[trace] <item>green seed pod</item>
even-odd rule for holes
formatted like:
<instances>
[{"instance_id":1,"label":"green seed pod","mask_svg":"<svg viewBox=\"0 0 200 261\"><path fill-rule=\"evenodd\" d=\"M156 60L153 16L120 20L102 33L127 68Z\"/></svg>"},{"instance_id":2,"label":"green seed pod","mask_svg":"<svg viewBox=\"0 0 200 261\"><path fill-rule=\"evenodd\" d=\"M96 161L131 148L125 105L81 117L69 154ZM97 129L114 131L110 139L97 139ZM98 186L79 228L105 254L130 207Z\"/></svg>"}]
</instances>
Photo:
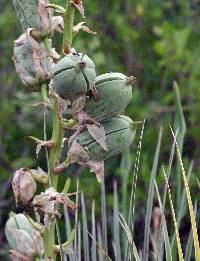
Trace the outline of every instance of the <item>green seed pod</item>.
<instances>
[{"instance_id":1,"label":"green seed pod","mask_svg":"<svg viewBox=\"0 0 200 261\"><path fill-rule=\"evenodd\" d=\"M53 71L54 75L53 80L55 92L60 96L66 99L74 100L78 95L85 94L93 85L95 81L96 75L95 70L95 66L92 60L86 55L71 53L73 54L69 54L62 59L54 66Z\"/></svg>"},{"instance_id":2,"label":"green seed pod","mask_svg":"<svg viewBox=\"0 0 200 261\"><path fill-rule=\"evenodd\" d=\"M41 83L46 81L49 78L50 74L50 66L51 62L50 58L46 58L46 53L44 48L43 43L38 44L38 49L35 49L31 44L29 40L27 39L26 34L23 34L15 41L14 46L14 54L13 58L16 70L20 78L23 83L24 84L34 90L38 90Z\"/></svg>"},{"instance_id":3,"label":"green seed pod","mask_svg":"<svg viewBox=\"0 0 200 261\"><path fill-rule=\"evenodd\" d=\"M34 230L25 215L21 214L17 214L9 218L6 224L5 231L6 237L11 248L18 251L23 254L27 254L28 250L30 254L31 253L33 248L33 242Z\"/></svg>"},{"instance_id":4,"label":"green seed pod","mask_svg":"<svg viewBox=\"0 0 200 261\"><path fill-rule=\"evenodd\" d=\"M88 99L85 104L84 111L97 120L100 121L104 119L110 118L123 112L127 106L131 98L132 94L132 87L131 85L134 81L134 77L127 77L120 73L107 73L97 77L95 81L95 86L99 96L98 100L93 96Z\"/></svg>"},{"instance_id":5,"label":"green seed pod","mask_svg":"<svg viewBox=\"0 0 200 261\"><path fill-rule=\"evenodd\" d=\"M106 134L106 140L108 151L103 150L103 149L92 137L87 130L83 132L78 136L77 136L75 140L83 147L88 154L90 160L97 161L99 161L104 160L110 157L120 153L125 149L130 146L134 139L135 135L135 129L134 131L131 125L132 125L132 120L129 118L125 116L120 115L113 118L109 120L104 122L103 124Z\"/></svg>"}]
</instances>

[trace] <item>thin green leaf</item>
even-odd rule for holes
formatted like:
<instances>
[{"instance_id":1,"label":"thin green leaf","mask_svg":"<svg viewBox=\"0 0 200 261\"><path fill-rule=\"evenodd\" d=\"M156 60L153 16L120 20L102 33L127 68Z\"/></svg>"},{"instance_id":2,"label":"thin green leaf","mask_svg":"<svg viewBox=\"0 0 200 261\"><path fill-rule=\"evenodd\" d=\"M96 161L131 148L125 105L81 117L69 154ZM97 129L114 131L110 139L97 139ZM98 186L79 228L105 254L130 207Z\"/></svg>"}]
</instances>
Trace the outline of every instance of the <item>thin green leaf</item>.
<instances>
[{"instance_id":1,"label":"thin green leaf","mask_svg":"<svg viewBox=\"0 0 200 261\"><path fill-rule=\"evenodd\" d=\"M97 224L97 231L98 245L102 246L102 234L100 224ZM104 255L101 250L101 248L98 248L98 257L99 261L104 261Z\"/></svg>"},{"instance_id":2,"label":"thin green leaf","mask_svg":"<svg viewBox=\"0 0 200 261\"><path fill-rule=\"evenodd\" d=\"M102 233L103 247L106 252L108 251L107 242L107 219L106 208L106 204L105 187L105 181L103 180L101 184L101 213L102 229Z\"/></svg>"},{"instance_id":3,"label":"thin green leaf","mask_svg":"<svg viewBox=\"0 0 200 261\"><path fill-rule=\"evenodd\" d=\"M138 146L137 147L135 164L134 165L133 177L132 184L131 194L129 202L128 221L128 225L132 231L133 234L134 232L134 222L133 218L134 214L135 198L137 181L138 173L139 172L140 158L142 146L142 142L144 131L145 124L145 120L144 119L143 124L141 130ZM129 245L130 244L126 243L124 257L126 261L130 255L130 250Z\"/></svg>"},{"instance_id":4,"label":"thin green leaf","mask_svg":"<svg viewBox=\"0 0 200 261\"><path fill-rule=\"evenodd\" d=\"M143 259L144 261L148 261L149 247L150 226L151 220L153 203L154 191L154 182L156 175L158 164L159 155L160 151L162 134L162 128L160 128L158 141L156 150L154 158L153 166L152 168L150 181L149 188L147 203L147 209L145 221L144 243L143 248Z\"/></svg>"},{"instance_id":5,"label":"thin green leaf","mask_svg":"<svg viewBox=\"0 0 200 261\"><path fill-rule=\"evenodd\" d=\"M180 237L178 229L178 227L177 223L174 209L172 199L171 193L167 178L164 168L163 166L163 171L166 183L167 183L168 194L169 198L170 206L173 220L175 231L177 245L179 258L179 261L183 261L184 260L183 258L182 245L181 247Z\"/></svg>"},{"instance_id":6,"label":"thin green leaf","mask_svg":"<svg viewBox=\"0 0 200 261\"><path fill-rule=\"evenodd\" d=\"M127 201L127 191L128 179L131 168L131 159L130 148L129 148L125 150L122 155L120 167L120 172L122 179L122 202L121 200L122 206L122 212L125 216L126 215L127 209L126 205Z\"/></svg>"},{"instance_id":7,"label":"thin green leaf","mask_svg":"<svg viewBox=\"0 0 200 261\"><path fill-rule=\"evenodd\" d=\"M92 227L92 236L96 242L96 229L95 214L95 201L93 201L92 204L92 211L91 215ZM94 241L92 239L92 241L91 245L92 243L91 249L92 261L97 261L96 245Z\"/></svg>"},{"instance_id":8,"label":"thin green leaf","mask_svg":"<svg viewBox=\"0 0 200 261\"><path fill-rule=\"evenodd\" d=\"M90 260L89 253L89 247L88 232L87 234L88 229L86 213L85 203L83 194L81 191L81 198L82 214L82 219L83 235L83 248L84 256L84 260L88 260L88 261Z\"/></svg>"},{"instance_id":9,"label":"thin green leaf","mask_svg":"<svg viewBox=\"0 0 200 261\"><path fill-rule=\"evenodd\" d=\"M155 184L154 184L155 186L158 200L160 209L161 210L162 218L161 223L161 227L163 235L165 246L166 256L166 260L168 261L172 261L172 257L170 244L168 232L166 223L165 216L163 210L163 206L161 200L160 195L157 184L156 180L155 179ZM159 255L160 252L159 249L158 250L158 255L161 260L162 256ZM158 243L159 243L160 240L159 238ZM158 244L158 249L159 248L159 244ZM163 249L163 246L162 247Z\"/></svg>"},{"instance_id":10,"label":"thin green leaf","mask_svg":"<svg viewBox=\"0 0 200 261\"><path fill-rule=\"evenodd\" d=\"M77 246L78 243L81 243L77 241L82 239L81 238L80 236L79 238L78 231L78 212L79 208L77 208L75 211L75 236L74 243L75 257L75 261L79 260L77 258L77 253L79 253L78 249L79 245ZM78 206L79 204L79 179L77 179L76 194L76 205Z\"/></svg>"},{"instance_id":11,"label":"thin green leaf","mask_svg":"<svg viewBox=\"0 0 200 261\"><path fill-rule=\"evenodd\" d=\"M176 142L176 144L177 152L181 168L181 171L183 179L188 204L190 216L192 227L194 242L195 254L196 260L200 260L200 252L199 241L197 231L197 226L196 224L194 210L190 193L190 191L187 179L185 172L185 171L179 148L176 138L172 129L170 125L170 127L171 131L174 138Z\"/></svg>"},{"instance_id":12,"label":"thin green leaf","mask_svg":"<svg viewBox=\"0 0 200 261\"><path fill-rule=\"evenodd\" d=\"M186 248L185 253L185 261L190 261L191 259L192 254L193 242L193 236L192 229L191 227L188 239ZM197 202L196 200L194 208L195 213L195 217L197 213Z\"/></svg>"},{"instance_id":13,"label":"thin green leaf","mask_svg":"<svg viewBox=\"0 0 200 261\"><path fill-rule=\"evenodd\" d=\"M133 255L136 261L140 261L140 259L135 243L132 237L132 234L128 226L128 225L123 216L120 212L119 214L119 221L126 234L128 241L129 245L131 246L132 252Z\"/></svg>"},{"instance_id":14,"label":"thin green leaf","mask_svg":"<svg viewBox=\"0 0 200 261\"><path fill-rule=\"evenodd\" d=\"M119 220L119 216L118 211L119 213L118 202L118 195L117 184L115 181L114 185L114 189L113 206L113 236L114 240L113 244L115 248L115 260L117 261L121 261L121 253L120 236L120 229Z\"/></svg>"},{"instance_id":15,"label":"thin green leaf","mask_svg":"<svg viewBox=\"0 0 200 261\"><path fill-rule=\"evenodd\" d=\"M177 220L178 228L180 225L180 223L186 211L186 199L185 201L186 197L185 191L183 188L181 200L180 207L178 214ZM189 168L187 176L188 182L189 182L191 175L194 163L193 161L192 161ZM173 249L175 240L175 234L173 234L171 242L171 249Z\"/></svg>"},{"instance_id":16,"label":"thin green leaf","mask_svg":"<svg viewBox=\"0 0 200 261\"><path fill-rule=\"evenodd\" d=\"M186 134L186 125L182 107L181 102L180 94L179 92L179 88L176 82L174 81L173 85L175 98L175 128L179 130L178 133L177 137L177 141L180 151L181 156L182 154L182 152L185 134ZM178 213L180 206L179 204L181 199L181 191L182 185L181 180L180 169L178 165L177 166L177 185L176 183L177 190L176 197L177 203L176 205L177 209L176 213Z\"/></svg>"}]
</instances>

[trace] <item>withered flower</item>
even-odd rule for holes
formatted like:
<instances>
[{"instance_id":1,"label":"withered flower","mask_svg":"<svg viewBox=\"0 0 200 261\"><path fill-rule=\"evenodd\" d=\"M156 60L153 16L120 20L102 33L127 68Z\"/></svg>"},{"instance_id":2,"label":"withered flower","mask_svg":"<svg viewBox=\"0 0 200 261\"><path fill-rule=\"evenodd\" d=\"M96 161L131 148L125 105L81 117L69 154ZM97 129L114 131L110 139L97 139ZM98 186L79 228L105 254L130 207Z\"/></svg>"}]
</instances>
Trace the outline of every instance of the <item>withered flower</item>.
<instances>
[{"instance_id":1,"label":"withered flower","mask_svg":"<svg viewBox=\"0 0 200 261\"><path fill-rule=\"evenodd\" d=\"M18 200L19 200L23 202L25 204L29 203L29 202L32 198L36 190L36 183L29 170L30 169L25 168L21 168L14 173L13 181L12 182L12 186L16 202L17 204Z\"/></svg>"},{"instance_id":2,"label":"withered flower","mask_svg":"<svg viewBox=\"0 0 200 261\"><path fill-rule=\"evenodd\" d=\"M63 194L58 192L52 187L51 187L46 190L46 191L41 193L40 195L36 195L33 200L32 204L35 208L36 215L39 217L39 212L43 212L44 214L44 223L45 227L49 228L52 222L55 218L55 217L60 218L61 216L59 209L60 205L64 205L72 209L76 209L78 207L77 206L74 202L69 199L68 195Z\"/></svg>"}]
</instances>

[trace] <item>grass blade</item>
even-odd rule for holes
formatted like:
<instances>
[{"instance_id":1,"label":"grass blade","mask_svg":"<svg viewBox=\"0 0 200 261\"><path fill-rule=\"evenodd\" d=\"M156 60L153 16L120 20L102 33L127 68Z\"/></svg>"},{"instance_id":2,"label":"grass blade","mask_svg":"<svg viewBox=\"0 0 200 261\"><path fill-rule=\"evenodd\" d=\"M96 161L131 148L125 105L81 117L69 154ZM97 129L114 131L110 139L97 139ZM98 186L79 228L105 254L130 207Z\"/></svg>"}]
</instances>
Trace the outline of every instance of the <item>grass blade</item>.
<instances>
[{"instance_id":1,"label":"grass blade","mask_svg":"<svg viewBox=\"0 0 200 261\"><path fill-rule=\"evenodd\" d=\"M180 207L178 214L177 220L178 228L183 217L186 210L185 194L185 190L183 189L181 200ZM192 161L189 168L187 176L188 181L189 183L189 181L192 171L194 163L193 161ZM171 248L172 250L174 246L175 236L175 235L173 234L171 242Z\"/></svg>"},{"instance_id":2,"label":"grass blade","mask_svg":"<svg viewBox=\"0 0 200 261\"><path fill-rule=\"evenodd\" d=\"M190 261L191 259L192 254L193 242L192 228L191 228L188 239L186 248L185 253L185 261ZM194 212L195 210L195 216L197 212L197 200L195 203Z\"/></svg>"},{"instance_id":3,"label":"grass blade","mask_svg":"<svg viewBox=\"0 0 200 261\"><path fill-rule=\"evenodd\" d=\"M137 179L139 168L140 162L140 158L142 146L142 142L144 131L145 124L145 120L144 119L143 124L141 130L138 146L137 147L136 158L134 166L132 186L131 190L131 194L129 202L128 222L128 224L129 228L133 231L131 232L134 233L134 220L133 220L135 201L135 196L137 183ZM129 245L127 242L126 244L124 256L125 260L127 260L129 255L130 255L130 250Z\"/></svg>"},{"instance_id":4,"label":"grass blade","mask_svg":"<svg viewBox=\"0 0 200 261\"><path fill-rule=\"evenodd\" d=\"M119 221L126 234L128 241L129 245L131 246L132 252L133 255L136 261L140 261L140 259L135 243L132 237L132 234L128 226L128 225L125 220L122 214L120 212L119 215ZM132 260L132 259L133 258L129 259Z\"/></svg>"},{"instance_id":5,"label":"grass blade","mask_svg":"<svg viewBox=\"0 0 200 261\"><path fill-rule=\"evenodd\" d=\"M71 230L71 224L68 211L67 207L65 205L64 210L65 225L66 227L66 237L67 239L70 238ZM73 261L74 259L75 258L71 255L69 255L68 259L70 260L68 261ZM71 243L69 247L72 247L72 245Z\"/></svg>"},{"instance_id":6,"label":"grass blade","mask_svg":"<svg viewBox=\"0 0 200 261\"><path fill-rule=\"evenodd\" d=\"M150 181L149 188L147 204L147 209L145 221L144 241L143 252L143 259L144 261L148 261L149 247L149 243L150 227L152 212L153 201L154 193L154 182L156 175L158 163L159 156L161 144L162 132L162 127L159 132L159 136L156 150L154 158L153 166L152 168Z\"/></svg>"},{"instance_id":7,"label":"grass blade","mask_svg":"<svg viewBox=\"0 0 200 261\"><path fill-rule=\"evenodd\" d=\"M106 260L111 261L113 260L109 257L109 256L107 252L103 249L103 247L96 242L95 238L93 238L93 237L89 232L88 230L89 237L90 236L93 241L94 242L95 242L98 249L100 250L101 254L103 254L106 258Z\"/></svg>"},{"instance_id":8,"label":"grass blade","mask_svg":"<svg viewBox=\"0 0 200 261\"><path fill-rule=\"evenodd\" d=\"M105 181L103 180L101 184L101 211L102 227L102 235L103 245L102 245L105 251L108 252L107 243L107 219L106 208L106 204L105 187Z\"/></svg>"},{"instance_id":9,"label":"grass blade","mask_svg":"<svg viewBox=\"0 0 200 261\"><path fill-rule=\"evenodd\" d=\"M114 240L113 244L115 248L114 250L115 256L115 261L121 261L121 253L120 236L120 231L119 216L118 199L118 195L117 184L115 181L114 186L114 190L113 207L113 236Z\"/></svg>"},{"instance_id":10,"label":"grass blade","mask_svg":"<svg viewBox=\"0 0 200 261\"><path fill-rule=\"evenodd\" d=\"M88 232L87 234L88 229L86 213L85 203L83 194L81 191L81 198L82 214L82 219L83 235L83 244L84 260L90 261L88 260L90 260L89 253L89 247Z\"/></svg>"},{"instance_id":11,"label":"grass blade","mask_svg":"<svg viewBox=\"0 0 200 261\"><path fill-rule=\"evenodd\" d=\"M186 125L184 116L182 108L180 95L179 92L179 88L176 82L174 81L173 85L175 98L175 110L176 108L175 115L175 128L179 130L178 133L177 137L177 141L180 151L181 156L182 154L184 139L186 132ZM177 191L176 195L177 203L176 205L177 209L177 213L180 208L179 204L181 199L181 189L182 185L181 180L180 169L178 165L177 166L177 182L176 187L177 185Z\"/></svg>"},{"instance_id":12,"label":"grass blade","mask_svg":"<svg viewBox=\"0 0 200 261\"><path fill-rule=\"evenodd\" d=\"M77 208L75 211L75 232L74 247L75 255L74 257L75 261L77 261L77 254L75 253L78 253L78 245L77 247L78 241L78 212L79 208ZM77 179L76 194L76 205L78 206L79 204L79 179Z\"/></svg>"},{"instance_id":13,"label":"grass blade","mask_svg":"<svg viewBox=\"0 0 200 261\"><path fill-rule=\"evenodd\" d=\"M97 261L96 245L94 241L95 240L96 242L96 229L95 214L95 201L93 201L92 204L92 211L91 215L92 227L92 236L94 239L91 244L92 244L91 249L92 261Z\"/></svg>"},{"instance_id":14,"label":"grass blade","mask_svg":"<svg viewBox=\"0 0 200 261\"><path fill-rule=\"evenodd\" d=\"M181 168L181 172L182 174L184 185L186 193L186 196L188 204L190 216L192 227L194 242L195 254L196 260L200 260L200 254L199 241L197 232L197 228L196 224L194 211L189 187L182 160L178 144L176 138L172 129L170 125L170 127L171 131L176 143L177 152Z\"/></svg>"},{"instance_id":15,"label":"grass blade","mask_svg":"<svg viewBox=\"0 0 200 261\"><path fill-rule=\"evenodd\" d=\"M171 148L169 160L167 172L167 179L168 181L171 173L172 165L174 157L175 147L175 143L174 140ZM163 259L163 241L164 239L160 234L159 238L158 249L160 258L161 258L162 261ZM165 183L164 189L162 205L162 211L164 214L165 210L165 206L167 191L167 186Z\"/></svg>"},{"instance_id":16,"label":"grass blade","mask_svg":"<svg viewBox=\"0 0 200 261\"><path fill-rule=\"evenodd\" d=\"M172 257L170 243L167 227L165 217L163 211L163 206L161 200L160 195L157 184L156 179L155 182L155 186L158 200L160 209L162 214L162 219L161 226L163 234L165 246L166 256L166 260L168 261L172 261ZM159 255L159 256L162 261L162 256ZM160 247L159 243L158 245L158 249ZM158 250L158 254L160 253Z\"/></svg>"},{"instance_id":17,"label":"grass blade","mask_svg":"<svg viewBox=\"0 0 200 261\"><path fill-rule=\"evenodd\" d=\"M178 227L177 223L174 209L172 199L171 193L169 185L166 174L163 166L163 171L165 179L167 186L168 193L170 205L172 215L175 231L177 245L178 251L179 260L181 261L185 259L183 259L183 255L180 239L178 228Z\"/></svg>"},{"instance_id":18,"label":"grass blade","mask_svg":"<svg viewBox=\"0 0 200 261\"><path fill-rule=\"evenodd\" d=\"M102 246L102 234L100 224L97 224L97 233L98 241L98 245ZM98 257L99 261L104 261L104 256L101 249L103 248L98 248Z\"/></svg>"},{"instance_id":19,"label":"grass blade","mask_svg":"<svg viewBox=\"0 0 200 261\"><path fill-rule=\"evenodd\" d=\"M127 207L126 208L127 201L127 191L128 179L131 168L131 158L130 149L128 149L123 152L120 167L120 172L122 179L122 212L126 217Z\"/></svg>"},{"instance_id":20,"label":"grass blade","mask_svg":"<svg viewBox=\"0 0 200 261\"><path fill-rule=\"evenodd\" d=\"M80 222L78 222L77 227L77 245L78 243L77 248L77 260L80 261L82 260L81 255L81 247L82 243L81 236L81 227Z\"/></svg>"}]
</instances>

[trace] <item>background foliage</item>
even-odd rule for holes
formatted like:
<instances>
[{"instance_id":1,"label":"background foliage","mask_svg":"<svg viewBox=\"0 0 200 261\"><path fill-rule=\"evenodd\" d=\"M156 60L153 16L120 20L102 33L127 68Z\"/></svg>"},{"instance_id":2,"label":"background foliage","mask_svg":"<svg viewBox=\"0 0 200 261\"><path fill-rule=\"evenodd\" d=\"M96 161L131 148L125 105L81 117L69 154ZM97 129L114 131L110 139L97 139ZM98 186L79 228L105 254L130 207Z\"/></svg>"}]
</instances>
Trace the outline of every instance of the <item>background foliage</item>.
<instances>
[{"instance_id":1,"label":"background foliage","mask_svg":"<svg viewBox=\"0 0 200 261\"><path fill-rule=\"evenodd\" d=\"M162 151L160 162L167 164L172 140L169 128L169 124L175 127L175 113L173 83L175 79L179 84L182 102L187 128L183 152L184 162L187 170L191 160L195 160L190 184L193 200L198 199L199 189L196 184L196 179L200 172L200 123L199 118L200 98L200 78L199 74L200 68L200 6L198 0L154 1L138 0L109 0L85 0L86 20L89 27L97 32L97 36L92 36L82 33L76 39L74 45L76 49L87 53L95 62L98 74L108 71L119 71L127 75L133 75L137 77L137 86L133 90L133 97L126 114L135 120L146 120L141 162L136 195L136 202L137 206L136 219L141 226L138 230L143 230L147 191L157 139L159 127L163 125ZM45 169L42 162L45 155L41 153L39 159L35 163L35 146L25 138L29 135L43 137L43 113L38 109L32 108L33 104L38 102L39 98L36 93L30 94L19 80L15 72L12 61L12 52L13 42L21 33L20 25L13 9L11 1L1 0L0 5L0 58L0 163L0 246L4 243L3 227L10 211L15 210L10 184L14 170L23 166L32 167L38 165ZM79 168L72 168L61 178L65 179L68 174L76 181L73 177L81 176L80 185L85 195L88 206L93 198L100 199L100 186L96 181L95 176ZM106 162L106 176L105 180L108 206L112 200L113 180L118 180L119 187L123 188L123 176L129 167L127 162L123 163L125 167L120 167L121 155ZM173 188L179 187L175 165L172 170L171 181ZM185 224L182 228L182 241L186 240L189 232L187 216ZM136 140L131 149L131 160L134 164L137 141ZM158 173L158 184L162 190L164 182L163 175ZM60 35L56 35L55 46L59 50L61 43ZM142 244L140 233L136 233L138 246ZM176 191L174 198L176 203L180 193ZM82 17L77 17L76 22L80 21ZM138 137L139 139L140 126L138 126ZM65 1L53 1L61 4ZM131 176L127 191L131 185ZM123 154L123 158L127 161L127 157ZM22 210L19 205L17 211Z\"/></svg>"}]
</instances>

